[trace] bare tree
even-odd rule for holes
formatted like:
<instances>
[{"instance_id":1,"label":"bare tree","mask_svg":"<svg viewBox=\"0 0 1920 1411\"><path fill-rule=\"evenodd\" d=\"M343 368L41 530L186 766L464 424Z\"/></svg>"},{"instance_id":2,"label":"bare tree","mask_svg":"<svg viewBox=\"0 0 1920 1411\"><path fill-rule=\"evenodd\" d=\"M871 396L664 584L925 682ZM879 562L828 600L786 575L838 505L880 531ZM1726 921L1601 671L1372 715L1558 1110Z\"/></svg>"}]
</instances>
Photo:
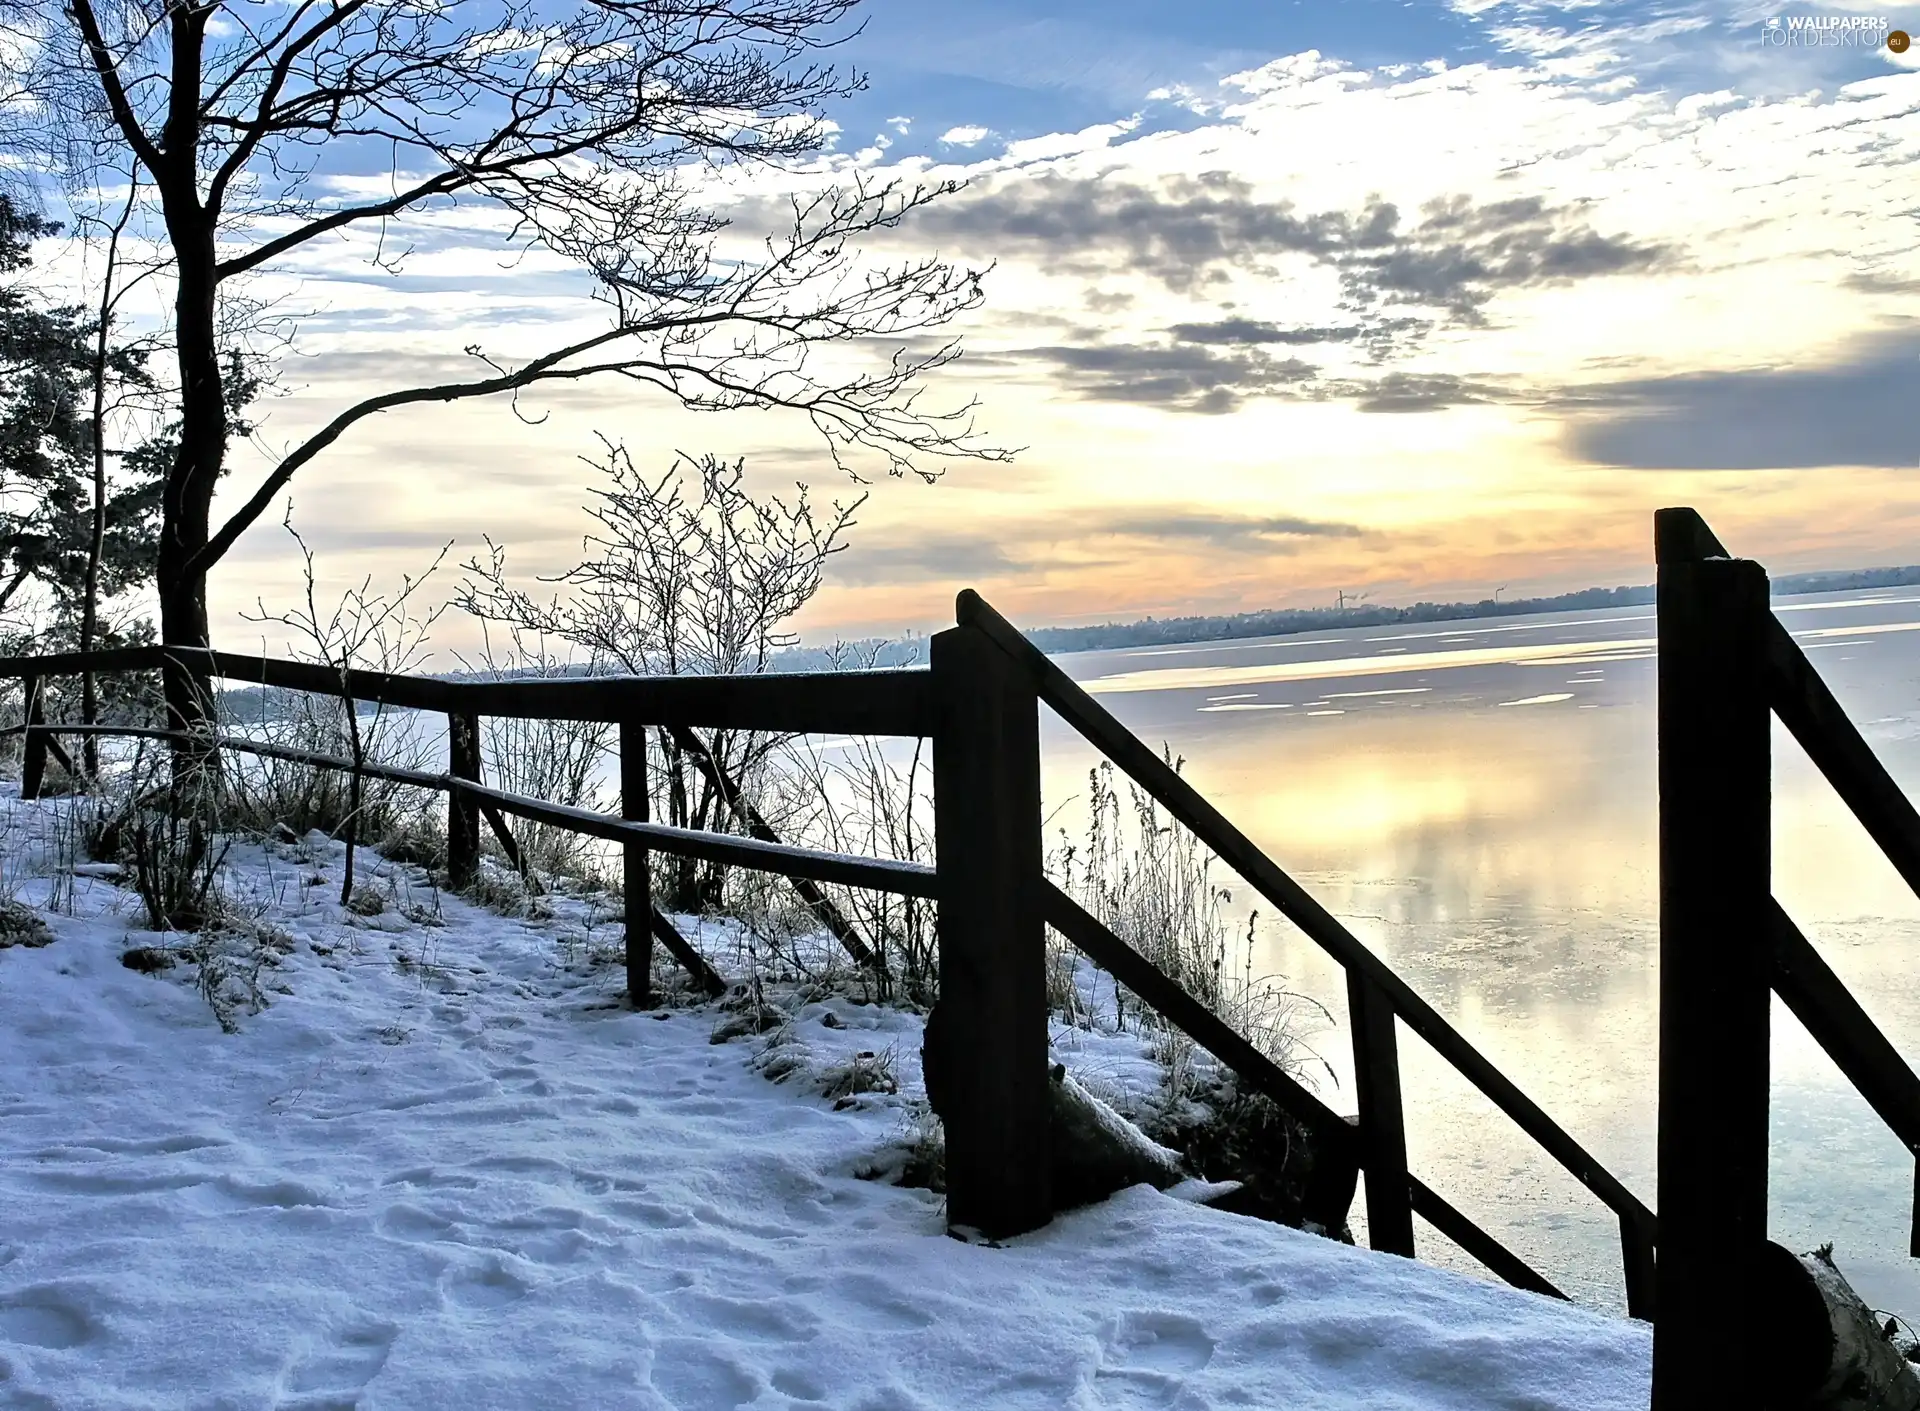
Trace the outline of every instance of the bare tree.
<instances>
[{"instance_id":1,"label":"bare tree","mask_svg":"<svg viewBox=\"0 0 1920 1411\"><path fill-rule=\"evenodd\" d=\"M650 385L696 409L787 408L808 418L842 465L928 473L930 457L999 454L973 440L970 405L936 413L919 403L923 375L956 355L952 344L852 369L825 366L819 347L939 326L980 299L980 272L929 259L878 269L858 260L857 244L952 187L855 184L792 200L781 228L744 257L719 245L727 221L695 187L743 164L781 163L819 153L830 130L821 109L862 82L821 57L846 36L855 0L11 0L0 90L37 106L47 151L71 173L91 162L143 170L158 203L152 217L172 262L179 435L167 476L157 580L163 641L207 645L206 575L300 469L365 417L404 406L510 393L545 382L611 375ZM230 407L219 310L237 280L357 228L380 233L376 263L391 269L406 221L475 200L511 214L505 247L554 251L590 273L606 325L522 362L476 356L473 377L382 392L348 407L276 461L223 523L212 521L214 491L227 465ZM380 155L381 194L315 179L328 149ZM170 715L183 728L205 724L194 674L175 669L166 680Z\"/></svg>"},{"instance_id":2,"label":"bare tree","mask_svg":"<svg viewBox=\"0 0 1920 1411\"><path fill-rule=\"evenodd\" d=\"M789 622L818 591L829 559L842 550L864 496L817 513L804 485L790 498L754 495L745 487L743 463L684 456L655 479L638 470L624 446L604 441L604 458L589 462L605 480L588 512L598 528L584 538L585 560L549 582L561 591L539 599L509 581L504 550L490 542L488 557L472 559L454 602L472 615L523 634L569 644L589 671L635 674L756 674L767 670L773 653L798 641ZM735 783L752 781L778 741L760 732L716 731L692 751L683 737L664 729L658 733L669 823L687 828L725 827L744 802L718 783L708 761ZM676 908L693 910L720 903L726 868L676 857L668 862L668 894Z\"/></svg>"}]
</instances>

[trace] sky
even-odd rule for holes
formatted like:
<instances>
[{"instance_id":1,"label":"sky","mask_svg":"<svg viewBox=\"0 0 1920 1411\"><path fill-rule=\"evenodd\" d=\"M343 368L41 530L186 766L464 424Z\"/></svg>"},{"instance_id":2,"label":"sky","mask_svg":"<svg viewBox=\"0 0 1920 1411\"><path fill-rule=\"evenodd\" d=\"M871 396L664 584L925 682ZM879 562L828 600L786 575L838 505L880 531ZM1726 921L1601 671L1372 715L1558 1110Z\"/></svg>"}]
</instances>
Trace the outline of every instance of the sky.
<instances>
[{"instance_id":1,"label":"sky","mask_svg":"<svg viewBox=\"0 0 1920 1411\"><path fill-rule=\"evenodd\" d=\"M953 463L936 484L881 480L802 624L810 640L940 628L964 586L1030 625L1334 603L1509 596L1651 580L1651 511L1696 504L1731 546L1779 571L1920 561L1920 50L1799 45L1793 24L1837 9L1630 3L1256 3L1060 0L961 4L873 3L837 56L869 74L867 89L833 107L834 143L803 179L961 179L967 184L870 248L877 262L937 255L990 268L983 304L957 325L966 355L932 379L930 398L978 402L978 426L1011 460ZM291 505L329 586L420 571L449 540L453 564L493 537L523 580L577 561L598 434L624 440L640 464L665 468L677 450L745 456L756 485L807 483L817 501L859 495L804 424L769 413L693 416L631 387L581 384L504 403L397 412L362 424L297 477ZM464 346L528 351L581 317L578 282L552 260L501 261L469 213L390 276L353 241L314 248L280 296L308 311L260 430L261 449L287 446L358 396L465 365ZM211 585L216 637L240 647L260 637L241 610L290 605L298 572L276 509L238 545ZM1858 11L1920 33L1920 8Z\"/></svg>"}]
</instances>

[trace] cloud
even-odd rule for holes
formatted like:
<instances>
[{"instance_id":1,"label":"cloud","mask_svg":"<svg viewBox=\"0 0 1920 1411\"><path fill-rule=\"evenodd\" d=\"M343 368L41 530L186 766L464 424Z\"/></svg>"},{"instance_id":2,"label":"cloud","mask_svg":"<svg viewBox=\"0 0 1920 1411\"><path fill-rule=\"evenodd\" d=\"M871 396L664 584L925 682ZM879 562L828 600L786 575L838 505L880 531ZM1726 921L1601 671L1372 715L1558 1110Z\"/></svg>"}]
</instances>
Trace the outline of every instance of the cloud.
<instances>
[{"instance_id":1,"label":"cloud","mask_svg":"<svg viewBox=\"0 0 1920 1411\"><path fill-rule=\"evenodd\" d=\"M1234 412L1250 397L1277 397L1298 401L1352 401L1361 412L1382 413L1433 411L1456 405L1493 402L1530 403L1540 399L1527 389L1484 377L1394 371L1378 377L1324 377L1319 367L1294 357L1278 358L1251 341L1228 344L1223 340L1151 344L1050 345L1017 350L1006 355L1007 361L1036 360L1046 363L1057 382L1084 400L1138 404L1212 416ZM1183 327L1216 330L1221 325L1191 325ZM1285 343L1297 340L1285 337L1264 341Z\"/></svg>"},{"instance_id":2,"label":"cloud","mask_svg":"<svg viewBox=\"0 0 1920 1411\"><path fill-rule=\"evenodd\" d=\"M1577 416L1566 435L1567 448L1586 462L1631 468L1691 470L1755 470L1850 466L1910 469L1920 466L1920 422L1911 411L1920 399L1920 327L1863 338L1849 357L1827 365L1684 374L1601 384L1569 391L1562 404L1589 415Z\"/></svg>"},{"instance_id":3,"label":"cloud","mask_svg":"<svg viewBox=\"0 0 1920 1411\"><path fill-rule=\"evenodd\" d=\"M1357 311L1409 305L1469 326L1483 321L1482 309L1502 291L1650 270L1671 262L1675 254L1667 245L1598 232L1588 223L1580 204L1553 206L1536 196L1478 204L1464 194L1428 202L1410 224L1395 204L1375 198L1352 211L1299 212L1291 201L1261 199L1248 181L1217 171L1196 177L1173 177L1153 186L1108 179L1051 174L1001 183L923 213L920 226L933 234L982 241L1001 253L1019 252L1092 274L1121 270L1148 275L1179 295L1225 281L1233 270L1271 277L1279 260L1293 257L1337 272L1346 308Z\"/></svg>"},{"instance_id":4,"label":"cloud","mask_svg":"<svg viewBox=\"0 0 1920 1411\"><path fill-rule=\"evenodd\" d=\"M1366 531L1354 524L1286 516L1264 517L1180 510L1124 512L1097 519L1093 522L1094 533L1202 544L1212 551L1273 553L1297 550L1305 541L1361 537Z\"/></svg>"},{"instance_id":5,"label":"cloud","mask_svg":"<svg viewBox=\"0 0 1920 1411\"><path fill-rule=\"evenodd\" d=\"M1357 324L1329 327L1305 327L1283 328L1271 323L1235 317L1209 322L1175 324L1167 331L1179 341L1212 345L1231 344L1280 344L1300 346L1324 343L1348 342L1360 337L1363 329Z\"/></svg>"},{"instance_id":6,"label":"cloud","mask_svg":"<svg viewBox=\"0 0 1920 1411\"><path fill-rule=\"evenodd\" d=\"M1439 410L1456 405L1529 400L1527 394L1510 390L1499 384L1451 374L1422 374L1391 372L1377 379L1342 382L1333 389L1334 396L1352 397L1361 412L1382 413L1424 412Z\"/></svg>"},{"instance_id":7,"label":"cloud","mask_svg":"<svg viewBox=\"0 0 1920 1411\"><path fill-rule=\"evenodd\" d=\"M1295 358L1278 359L1256 348L1219 352L1198 343L1163 345L1050 346L1025 349L1013 355L1048 362L1067 389L1086 400L1134 403L1216 415L1234 411L1247 396L1273 392L1313 380L1319 373L1317 367Z\"/></svg>"},{"instance_id":8,"label":"cloud","mask_svg":"<svg viewBox=\"0 0 1920 1411\"><path fill-rule=\"evenodd\" d=\"M950 128L939 139L942 144L958 146L974 146L993 134L991 130L985 127L976 125L963 125Z\"/></svg>"},{"instance_id":9,"label":"cloud","mask_svg":"<svg viewBox=\"0 0 1920 1411\"><path fill-rule=\"evenodd\" d=\"M837 584L853 587L930 582L984 582L1028 576L1069 563L1076 570L1137 561L1142 546L1156 545L1176 554L1275 556L1299 552L1313 544L1364 537L1369 532L1355 524L1286 515L1265 515L1199 510L1184 502L1079 514L1065 524L1053 514L999 520L985 533L914 525L891 530L878 542L856 537L850 547L830 560L829 577ZM1107 540L1132 541L1125 554L1115 554Z\"/></svg>"},{"instance_id":10,"label":"cloud","mask_svg":"<svg viewBox=\"0 0 1920 1411\"><path fill-rule=\"evenodd\" d=\"M1030 558L1011 555L1003 538L983 533L925 530L904 539L878 543L857 540L844 552L835 554L829 562L828 577L835 583L853 587L934 581L986 581L1028 572L1034 565Z\"/></svg>"}]
</instances>

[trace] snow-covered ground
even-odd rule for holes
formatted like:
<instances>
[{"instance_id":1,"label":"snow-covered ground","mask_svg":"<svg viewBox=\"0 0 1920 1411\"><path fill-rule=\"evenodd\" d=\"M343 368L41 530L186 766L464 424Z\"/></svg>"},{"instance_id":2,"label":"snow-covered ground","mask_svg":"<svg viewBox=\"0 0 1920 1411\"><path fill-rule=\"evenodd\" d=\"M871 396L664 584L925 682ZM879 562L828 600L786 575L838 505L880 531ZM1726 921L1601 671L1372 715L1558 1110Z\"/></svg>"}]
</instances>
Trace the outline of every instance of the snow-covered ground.
<instances>
[{"instance_id":1,"label":"snow-covered ground","mask_svg":"<svg viewBox=\"0 0 1920 1411\"><path fill-rule=\"evenodd\" d=\"M294 943L280 966L262 972L271 1004L224 1033L185 966L152 976L121 965L128 946L154 943L131 896L105 879L5 878L25 902L58 901L51 945L0 949L0 1406L28 1408L845 1408L892 1411L920 1408L1635 1408L1647 1405L1648 1328L1137 1188L1000 1248L947 1239L938 1196L871 1178L911 1134L920 1021L839 998L800 1007L778 1051L803 1061L784 1083L769 1081L767 1038L710 1043L723 1014L711 1007L629 1013L605 905L562 901L549 921L514 921L442 896L438 926L388 910L366 919L336 908L338 845L235 849L231 875ZM905 1089L831 1101L816 1075L865 1052ZM2 801L16 836L57 808ZM1125 1042L1079 1047L1078 1062L1125 1066ZM405 902L409 872L395 868L385 885Z\"/></svg>"}]
</instances>

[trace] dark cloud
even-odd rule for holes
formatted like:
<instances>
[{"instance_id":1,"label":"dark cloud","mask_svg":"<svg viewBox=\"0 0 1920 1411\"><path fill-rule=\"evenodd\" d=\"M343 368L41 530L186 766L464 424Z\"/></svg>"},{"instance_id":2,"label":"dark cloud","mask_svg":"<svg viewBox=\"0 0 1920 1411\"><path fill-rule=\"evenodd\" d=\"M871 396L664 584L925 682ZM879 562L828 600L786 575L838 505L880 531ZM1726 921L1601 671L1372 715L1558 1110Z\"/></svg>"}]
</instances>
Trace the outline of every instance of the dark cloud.
<instances>
[{"instance_id":1,"label":"dark cloud","mask_svg":"<svg viewBox=\"0 0 1920 1411\"><path fill-rule=\"evenodd\" d=\"M1912 469L1920 465L1920 421L1912 412L1920 402L1920 328L1868 338L1844 361L1824 366L1693 374L1592 385L1563 393L1557 404L1577 414L1565 437L1572 452L1587 462L1645 469L1742 470L1858 466Z\"/></svg>"},{"instance_id":2,"label":"dark cloud","mask_svg":"<svg viewBox=\"0 0 1920 1411\"><path fill-rule=\"evenodd\" d=\"M1874 294L1920 295L1920 278L1908 278L1877 272L1867 271L1850 274L1845 281L1846 286L1857 291Z\"/></svg>"},{"instance_id":3,"label":"dark cloud","mask_svg":"<svg viewBox=\"0 0 1920 1411\"><path fill-rule=\"evenodd\" d=\"M1083 399L1157 406L1171 410L1215 415L1233 412L1249 397L1275 397L1303 401L1352 401L1361 411L1390 413L1440 410L1448 406L1486 402L1528 402L1534 395L1490 381L1452 375L1391 372L1376 378L1323 378L1318 368L1297 358L1278 358L1256 345L1219 346L1196 342L1034 347L1007 354L1006 361L1044 361L1062 386Z\"/></svg>"},{"instance_id":4,"label":"dark cloud","mask_svg":"<svg viewBox=\"0 0 1920 1411\"><path fill-rule=\"evenodd\" d=\"M1362 336L1363 329L1357 324L1332 327L1281 327L1273 323L1239 318L1229 318L1210 322L1174 324L1168 331L1175 339L1184 342L1212 345L1240 344L1251 345L1277 344L1304 346L1317 344L1350 342Z\"/></svg>"},{"instance_id":5,"label":"dark cloud","mask_svg":"<svg viewBox=\"0 0 1920 1411\"><path fill-rule=\"evenodd\" d=\"M998 254L1019 250L1045 259L1052 266L1096 274L1121 269L1152 276L1176 292L1190 293L1225 280L1230 269L1270 272L1282 257L1296 256L1338 270L1346 306L1361 313L1391 306L1419 307L1459 323L1480 323L1484 306L1503 290L1552 284L1657 267L1673 257L1667 247L1596 232L1579 206L1553 207L1534 197L1477 205L1464 195L1427 204L1412 223L1391 203L1375 200L1356 211L1298 212L1291 202L1259 200L1248 183L1225 173L1212 173L1149 187L1108 179L1049 176L1006 181L929 209L918 216L919 228L936 236L957 238Z\"/></svg>"},{"instance_id":6,"label":"dark cloud","mask_svg":"<svg viewBox=\"0 0 1920 1411\"><path fill-rule=\"evenodd\" d=\"M1051 346L1023 350L1023 356L1050 363L1068 388L1085 399L1139 403L1208 414L1219 414L1235 410L1246 396L1268 393L1308 382L1318 376L1316 367L1294 358L1278 359L1255 348L1220 353L1200 344Z\"/></svg>"},{"instance_id":7,"label":"dark cloud","mask_svg":"<svg viewBox=\"0 0 1920 1411\"><path fill-rule=\"evenodd\" d=\"M1392 372L1377 379L1343 382L1334 389L1334 396L1351 396L1361 411L1375 413L1434 412L1450 406L1498 401L1525 401L1526 397L1493 384L1447 374L1415 374Z\"/></svg>"}]
</instances>

